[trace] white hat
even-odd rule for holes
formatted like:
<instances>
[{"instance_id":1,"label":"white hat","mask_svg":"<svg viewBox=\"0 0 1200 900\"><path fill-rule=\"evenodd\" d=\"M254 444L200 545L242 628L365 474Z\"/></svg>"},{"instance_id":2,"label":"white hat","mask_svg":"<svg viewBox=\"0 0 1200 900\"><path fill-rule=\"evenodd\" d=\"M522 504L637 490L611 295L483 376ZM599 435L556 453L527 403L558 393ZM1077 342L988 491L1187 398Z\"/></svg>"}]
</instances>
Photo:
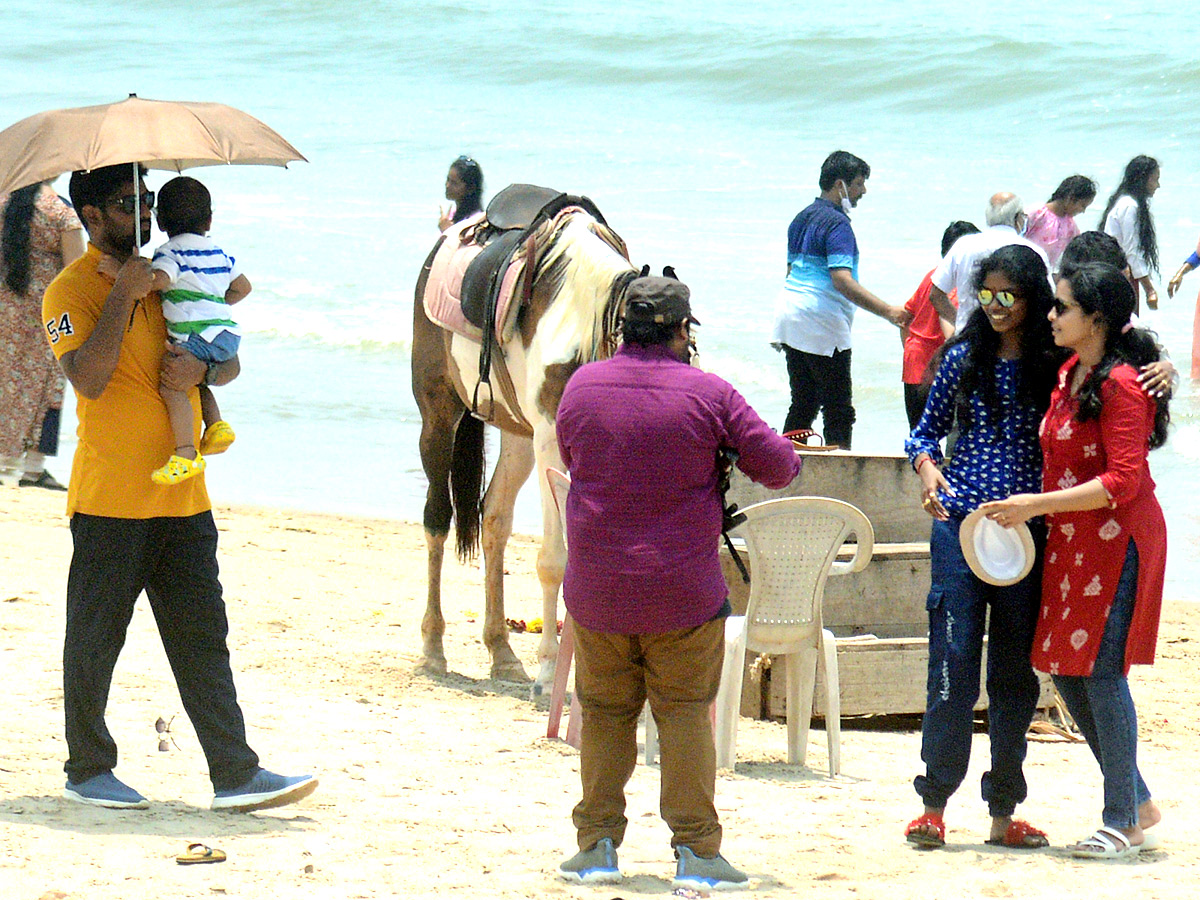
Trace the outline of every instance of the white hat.
<instances>
[{"instance_id":1,"label":"white hat","mask_svg":"<svg viewBox=\"0 0 1200 900\"><path fill-rule=\"evenodd\" d=\"M1012 585L1023 579L1032 569L1035 559L1035 548L1032 535L1024 522L1012 528L1005 527L986 517L981 509L977 509L964 518L960 530L960 545L966 561L973 572L983 581L998 586Z\"/></svg>"}]
</instances>

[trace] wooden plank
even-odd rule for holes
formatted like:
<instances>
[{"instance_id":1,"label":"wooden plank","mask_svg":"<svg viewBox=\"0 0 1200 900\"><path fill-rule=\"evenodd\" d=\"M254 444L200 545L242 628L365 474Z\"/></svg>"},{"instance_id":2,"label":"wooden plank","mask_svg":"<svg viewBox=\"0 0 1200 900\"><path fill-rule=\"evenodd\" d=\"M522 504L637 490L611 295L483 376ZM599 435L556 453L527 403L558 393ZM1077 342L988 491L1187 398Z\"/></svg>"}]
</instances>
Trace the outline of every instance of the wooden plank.
<instances>
[{"instance_id":1,"label":"wooden plank","mask_svg":"<svg viewBox=\"0 0 1200 900\"><path fill-rule=\"evenodd\" d=\"M930 582L928 545L919 542L893 545L877 545L872 561L863 571L829 578L826 583L823 610L825 625L840 637L869 634L884 638L923 637L927 634L926 598ZM722 547L719 554L729 591L729 598L736 614L744 613L749 599L749 586L743 582L726 548ZM743 551L742 559L749 569L749 560Z\"/></svg>"},{"instance_id":2,"label":"wooden plank","mask_svg":"<svg viewBox=\"0 0 1200 900\"><path fill-rule=\"evenodd\" d=\"M925 708L928 655L928 641L918 638L839 641L838 658L841 708L842 716L922 714ZM772 669L768 696L767 713L770 718L786 718L786 683L783 659L775 659ZM824 677L819 671L814 696L814 716L824 718ZM986 669L986 643L985 639L979 699L975 707L978 711L987 708L985 677ZM1052 683L1043 675L1039 709L1052 705Z\"/></svg>"},{"instance_id":3,"label":"wooden plank","mask_svg":"<svg viewBox=\"0 0 1200 900\"><path fill-rule=\"evenodd\" d=\"M755 484L735 469L727 499L743 507L763 500L781 497L806 495L831 497L851 503L864 512L872 524L877 542L888 543L928 541L931 518L920 508L920 481L903 455L869 455L843 451L817 452L797 451L803 462L801 474L786 488L776 491Z\"/></svg>"}]
</instances>

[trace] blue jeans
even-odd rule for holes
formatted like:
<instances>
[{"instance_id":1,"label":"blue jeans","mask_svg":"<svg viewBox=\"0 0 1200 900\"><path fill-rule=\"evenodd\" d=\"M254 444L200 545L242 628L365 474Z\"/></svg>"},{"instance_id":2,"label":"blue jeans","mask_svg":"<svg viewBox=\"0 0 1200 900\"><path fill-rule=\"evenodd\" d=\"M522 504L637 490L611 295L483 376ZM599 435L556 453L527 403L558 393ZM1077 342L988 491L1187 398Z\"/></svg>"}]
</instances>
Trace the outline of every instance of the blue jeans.
<instances>
[{"instance_id":1,"label":"blue jeans","mask_svg":"<svg viewBox=\"0 0 1200 900\"><path fill-rule=\"evenodd\" d=\"M1071 714L1100 765L1103 776L1104 806L1102 817L1106 826L1120 829L1133 827L1138 821L1138 807L1150 799L1151 795L1137 767L1137 718L1124 667L1126 644L1136 596L1138 573L1138 552L1131 539L1092 675L1084 677L1054 675L1053 679Z\"/></svg>"},{"instance_id":2,"label":"blue jeans","mask_svg":"<svg viewBox=\"0 0 1200 900\"><path fill-rule=\"evenodd\" d=\"M942 808L967 775L976 702L979 696L981 661L986 618L989 608L987 682L991 769L982 777L982 795L993 817L1010 816L1028 794L1022 766L1026 753L1026 733L1036 708L1040 685L1029 660L1040 603L1041 565L1044 530L1038 523L1030 523L1038 549L1034 569L1016 585L1001 587L985 583L972 573L960 549L959 534L961 519L953 517L946 522L934 521L931 534L932 583L927 603L930 624L927 705L922 727L922 757L927 773L916 777L913 784L927 807Z\"/></svg>"}]
</instances>

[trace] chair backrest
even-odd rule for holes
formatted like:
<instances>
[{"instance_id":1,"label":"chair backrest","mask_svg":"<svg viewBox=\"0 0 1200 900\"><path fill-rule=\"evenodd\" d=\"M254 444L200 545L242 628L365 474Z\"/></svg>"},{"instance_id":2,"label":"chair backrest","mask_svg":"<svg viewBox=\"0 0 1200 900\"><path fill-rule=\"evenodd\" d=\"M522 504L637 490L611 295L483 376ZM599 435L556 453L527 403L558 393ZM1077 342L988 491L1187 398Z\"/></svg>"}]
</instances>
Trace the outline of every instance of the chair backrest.
<instances>
[{"instance_id":1,"label":"chair backrest","mask_svg":"<svg viewBox=\"0 0 1200 900\"><path fill-rule=\"evenodd\" d=\"M788 497L761 502L740 510L747 517L742 527L750 559L751 586L747 612L747 645L762 652L792 652L798 647L818 640L822 625L821 605L826 579L831 574L847 574L865 568L873 555L874 535L870 522L859 509L843 501L820 497ZM837 562L837 555L851 533L856 537L855 556L848 562Z\"/></svg>"},{"instance_id":2,"label":"chair backrest","mask_svg":"<svg viewBox=\"0 0 1200 900\"><path fill-rule=\"evenodd\" d=\"M547 467L545 472L547 481L562 523L565 539L566 521L565 517L567 497L570 489L571 480L569 475L556 468Z\"/></svg>"}]
</instances>

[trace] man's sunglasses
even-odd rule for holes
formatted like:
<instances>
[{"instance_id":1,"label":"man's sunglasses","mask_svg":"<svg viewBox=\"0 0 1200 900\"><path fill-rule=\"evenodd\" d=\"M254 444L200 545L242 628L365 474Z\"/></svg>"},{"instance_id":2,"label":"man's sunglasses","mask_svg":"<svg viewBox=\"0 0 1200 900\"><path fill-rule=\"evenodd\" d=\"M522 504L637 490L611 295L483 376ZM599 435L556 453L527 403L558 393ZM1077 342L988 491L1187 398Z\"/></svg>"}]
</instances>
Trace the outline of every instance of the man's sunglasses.
<instances>
[{"instance_id":1,"label":"man's sunglasses","mask_svg":"<svg viewBox=\"0 0 1200 900\"><path fill-rule=\"evenodd\" d=\"M108 205L117 207L123 212L128 215L134 214L139 199L133 195L117 198L113 198L108 201ZM150 209L154 209L156 196L154 191L147 191L141 194L141 202Z\"/></svg>"},{"instance_id":2,"label":"man's sunglasses","mask_svg":"<svg viewBox=\"0 0 1200 900\"><path fill-rule=\"evenodd\" d=\"M992 291L986 288L978 290L978 295L979 301L982 306L987 306L994 302L998 302L1000 306L1007 309L1013 307L1019 295L1009 291Z\"/></svg>"}]
</instances>

